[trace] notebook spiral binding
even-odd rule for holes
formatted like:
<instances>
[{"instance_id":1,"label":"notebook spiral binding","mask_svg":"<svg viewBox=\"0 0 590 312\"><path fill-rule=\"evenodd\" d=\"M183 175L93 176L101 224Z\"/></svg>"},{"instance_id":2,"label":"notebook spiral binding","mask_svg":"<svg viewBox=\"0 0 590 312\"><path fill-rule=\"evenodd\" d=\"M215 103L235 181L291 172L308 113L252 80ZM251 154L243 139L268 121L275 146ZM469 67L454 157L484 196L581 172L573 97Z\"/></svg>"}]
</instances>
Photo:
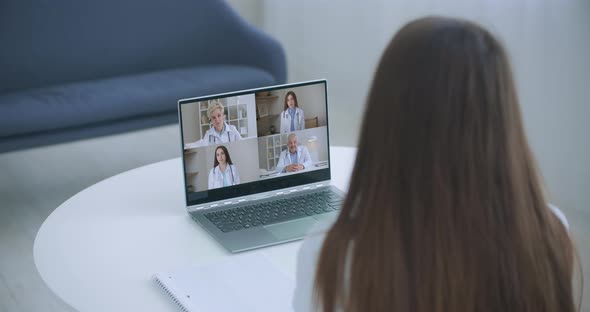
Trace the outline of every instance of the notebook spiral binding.
<instances>
[{"instance_id":1,"label":"notebook spiral binding","mask_svg":"<svg viewBox=\"0 0 590 312\"><path fill-rule=\"evenodd\" d=\"M183 312L190 312L172 293L167 287L160 279L156 277L155 280L156 284L170 297Z\"/></svg>"}]
</instances>

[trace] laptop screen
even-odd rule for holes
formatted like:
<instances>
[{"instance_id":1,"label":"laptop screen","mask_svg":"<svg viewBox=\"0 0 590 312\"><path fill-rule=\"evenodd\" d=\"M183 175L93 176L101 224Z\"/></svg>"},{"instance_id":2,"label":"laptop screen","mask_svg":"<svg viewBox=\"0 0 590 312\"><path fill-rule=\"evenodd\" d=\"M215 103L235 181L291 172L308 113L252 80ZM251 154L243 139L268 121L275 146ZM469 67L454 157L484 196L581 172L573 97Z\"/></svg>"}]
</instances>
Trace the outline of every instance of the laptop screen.
<instances>
[{"instance_id":1,"label":"laptop screen","mask_svg":"<svg viewBox=\"0 0 590 312\"><path fill-rule=\"evenodd\" d=\"M189 206L328 180L330 179L327 98L327 86L325 80L314 81L247 90L189 99L179 100L179 112L181 131L186 199Z\"/></svg>"}]
</instances>

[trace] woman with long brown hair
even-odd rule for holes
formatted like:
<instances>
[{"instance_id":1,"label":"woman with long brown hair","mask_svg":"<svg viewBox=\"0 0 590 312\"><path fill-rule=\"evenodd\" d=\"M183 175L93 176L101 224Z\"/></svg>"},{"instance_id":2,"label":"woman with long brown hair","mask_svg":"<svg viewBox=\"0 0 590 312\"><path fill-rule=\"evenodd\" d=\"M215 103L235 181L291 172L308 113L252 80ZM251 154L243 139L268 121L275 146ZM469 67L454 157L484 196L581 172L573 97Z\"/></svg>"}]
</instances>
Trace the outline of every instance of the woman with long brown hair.
<instances>
[{"instance_id":1,"label":"woman with long brown hair","mask_svg":"<svg viewBox=\"0 0 590 312\"><path fill-rule=\"evenodd\" d=\"M236 185L240 183L240 177L236 165L232 161L227 147L220 145L215 150L215 155L213 168L209 172L208 184L208 188L211 189L229 186Z\"/></svg>"},{"instance_id":2,"label":"woman with long brown hair","mask_svg":"<svg viewBox=\"0 0 590 312\"><path fill-rule=\"evenodd\" d=\"M573 279L575 252L562 212L547 204L531 151L526 139L516 92L507 55L499 42L488 31L470 22L446 18L430 17L413 21L402 28L388 45L377 68L367 102L357 155L348 192L339 217L325 234L319 229L307 238L298 254L297 277L294 305L296 311L395 311L399 312L526 311L575 311Z\"/></svg>"},{"instance_id":3,"label":"woman with long brown hair","mask_svg":"<svg viewBox=\"0 0 590 312\"><path fill-rule=\"evenodd\" d=\"M305 120L304 111L299 106L296 94L292 90L286 93L284 100L284 108L281 114L280 133L287 133L295 131L304 130L305 128Z\"/></svg>"}]
</instances>

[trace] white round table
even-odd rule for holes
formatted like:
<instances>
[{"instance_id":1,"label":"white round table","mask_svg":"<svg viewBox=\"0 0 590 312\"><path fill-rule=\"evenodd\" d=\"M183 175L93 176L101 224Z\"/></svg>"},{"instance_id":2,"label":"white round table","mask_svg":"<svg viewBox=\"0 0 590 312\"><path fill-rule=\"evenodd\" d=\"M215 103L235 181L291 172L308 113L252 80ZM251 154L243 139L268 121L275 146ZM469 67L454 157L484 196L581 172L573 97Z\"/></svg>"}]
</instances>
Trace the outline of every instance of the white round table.
<instances>
[{"instance_id":1,"label":"white round table","mask_svg":"<svg viewBox=\"0 0 590 312\"><path fill-rule=\"evenodd\" d=\"M78 193L59 206L44 222L38 232L34 244L34 260L39 273L50 289L75 309L82 311L178 311L177 307L155 284L152 277L155 273L177 269L197 264L206 264L231 255L207 234L187 213L184 199L182 166L180 157L131 170L106 179ZM332 184L343 190L347 189L350 174L356 153L356 148L331 147L331 164ZM250 251L267 257L282 271L294 278L296 253L302 241L298 241Z\"/></svg>"}]
</instances>

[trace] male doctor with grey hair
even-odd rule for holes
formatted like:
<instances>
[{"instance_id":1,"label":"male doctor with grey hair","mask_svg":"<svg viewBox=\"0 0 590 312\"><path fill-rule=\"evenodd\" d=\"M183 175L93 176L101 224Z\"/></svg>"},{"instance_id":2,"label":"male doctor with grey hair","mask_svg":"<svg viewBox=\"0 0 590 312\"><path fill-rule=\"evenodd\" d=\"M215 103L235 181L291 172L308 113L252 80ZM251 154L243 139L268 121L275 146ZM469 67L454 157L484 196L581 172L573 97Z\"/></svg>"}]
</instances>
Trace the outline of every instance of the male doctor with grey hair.
<instances>
[{"instance_id":1,"label":"male doctor with grey hair","mask_svg":"<svg viewBox=\"0 0 590 312\"><path fill-rule=\"evenodd\" d=\"M291 133L288 137L288 149L281 152L281 154L275 171L282 173L286 173L300 171L306 169L310 169L312 166L312 162L310 154L308 150L305 146L298 146L298 138L295 133Z\"/></svg>"}]
</instances>

